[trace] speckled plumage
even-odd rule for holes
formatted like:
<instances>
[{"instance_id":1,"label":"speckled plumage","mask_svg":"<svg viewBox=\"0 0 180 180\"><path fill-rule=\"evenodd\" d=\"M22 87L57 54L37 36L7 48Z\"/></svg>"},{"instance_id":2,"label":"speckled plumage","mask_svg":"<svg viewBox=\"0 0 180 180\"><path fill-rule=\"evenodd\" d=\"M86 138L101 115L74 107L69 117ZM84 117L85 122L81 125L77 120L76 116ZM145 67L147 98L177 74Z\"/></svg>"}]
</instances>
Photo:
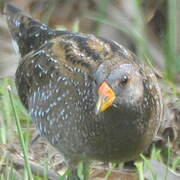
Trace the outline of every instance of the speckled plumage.
<instances>
[{"instance_id":1,"label":"speckled plumage","mask_svg":"<svg viewBox=\"0 0 180 180\"><path fill-rule=\"evenodd\" d=\"M28 110L34 122L42 135L65 156L68 161L78 161L82 159L97 159L103 161L115 161L119 162L132 160L145 150L152 141L157 132L162 115L162 104L161 93L155 75L152 70L138 61L136 56L124 47L115 42L91 35L73 33L65 31L59 31L53 30L28 16L21 11L9 5L6 10L9 28L13 37L18 45L21 58L16 74L16 83L19 95L22 102ZM95 108L98 96L97 91L98 87L103 81L107 81L115 91L117 95L114 105L98 115L95 114ZM129 78L129 82L125 87L121 84L119 79L123 74L127 74Z\"/></svg>"}]
</instances>

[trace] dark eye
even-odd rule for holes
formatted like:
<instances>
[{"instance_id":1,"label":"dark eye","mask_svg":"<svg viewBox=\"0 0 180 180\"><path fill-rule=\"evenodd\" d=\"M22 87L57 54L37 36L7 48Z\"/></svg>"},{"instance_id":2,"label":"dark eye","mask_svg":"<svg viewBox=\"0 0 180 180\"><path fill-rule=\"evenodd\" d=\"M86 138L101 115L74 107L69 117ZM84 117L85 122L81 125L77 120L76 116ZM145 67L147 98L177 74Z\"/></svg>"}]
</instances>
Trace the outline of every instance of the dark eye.
<instances>
[{"instance_id":1,"label":"dark eye","mask_svg":"<svg viewBox=\"0 0 180 180\"><path fill-rule=\"evenodd\" d=\"M121 79L121 84L123 85L127 84L128 80L128 76L127 75L123 75Z\"/></svg>"}]
</instances>

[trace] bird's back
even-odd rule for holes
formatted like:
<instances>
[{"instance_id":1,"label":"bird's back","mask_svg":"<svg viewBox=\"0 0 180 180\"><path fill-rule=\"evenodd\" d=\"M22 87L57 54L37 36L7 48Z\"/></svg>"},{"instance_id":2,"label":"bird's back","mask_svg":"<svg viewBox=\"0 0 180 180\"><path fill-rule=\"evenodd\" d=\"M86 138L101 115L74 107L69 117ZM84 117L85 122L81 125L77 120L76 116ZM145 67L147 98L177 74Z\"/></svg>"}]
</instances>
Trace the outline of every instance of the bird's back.
<instances>
[{"instance_id":1,"label":"bird's back","mask_svg":"<svg viewBox=\"0 0 180 180\"><path fill-rule=\"evenodd\" d=\"M26 98L29 94L30 89L34 88L45 83L49 83L51 78L55 80L60 76L66 76L76 81L85 81L87 84L89 80L93 81L94 73L98 67L103 61L112 59L116 60L125 58L130 61L135 61L133 54L122 46L111 41L98 37L92 35L88 35L73 33L66 31L57 31L52 29L38 21L32 18L24 12L17 8L11 5L7 5L6 9L7 19L8 25L15 43L16 43L21 57L19 66L16 75L16 83L19 90L20 97L24 105L28 108L28 103ZM52 77L55 75L56 73L56 77Z\"/></svg>"}]
</instances>

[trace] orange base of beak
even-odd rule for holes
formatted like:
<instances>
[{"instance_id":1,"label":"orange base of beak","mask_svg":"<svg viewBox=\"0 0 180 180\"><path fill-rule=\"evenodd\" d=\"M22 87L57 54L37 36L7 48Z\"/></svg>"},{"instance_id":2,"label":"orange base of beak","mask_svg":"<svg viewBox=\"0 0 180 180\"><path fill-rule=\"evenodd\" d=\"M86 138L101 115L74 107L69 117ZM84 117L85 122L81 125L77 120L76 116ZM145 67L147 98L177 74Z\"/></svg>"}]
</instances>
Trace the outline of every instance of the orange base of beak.
<instances>
[{"instance_id":1,"label":"orange base of beak","mask_svg":"<svg viewBox=\"0 0 180 180\"><path fill-rule=\"evenodd\" d=\"M103 82L100 86L98 90L98 93L99 97L98 101L96 105L96 114L100 113L98 112L102 112L104 111L111 106L112 106L113 103L116 97L115 93L111 87L105 82Z\"/></svg>"}]
</instances>

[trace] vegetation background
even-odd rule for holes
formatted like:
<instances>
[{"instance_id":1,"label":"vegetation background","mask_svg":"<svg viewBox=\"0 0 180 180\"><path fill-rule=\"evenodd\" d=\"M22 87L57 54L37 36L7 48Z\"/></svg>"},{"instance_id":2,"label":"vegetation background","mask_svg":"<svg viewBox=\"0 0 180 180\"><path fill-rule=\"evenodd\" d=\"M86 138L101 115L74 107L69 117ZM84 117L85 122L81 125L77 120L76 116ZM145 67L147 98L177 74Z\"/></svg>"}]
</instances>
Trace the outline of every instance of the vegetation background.
<instances>
[{"instance_id":1,"label":"vegetation background","mask_svg":"<svg viewBox=\"0 0 180 180\"><path fill-rule=\"evenodd\" d=\"M0 6L1 10L0 19L0 84L0 179L4 180L15 179L36 179L64 179L64 176L59 178L57 173L62 174L66 171L66 165L60 154L54 149L43 139L38 137L38 133L32 123L30 118L21 104L17 95L14 83L14 76L18 63L18 56L12 47L10 34L9 35L3 10L4 2L9 2L24 10L36 18L56 29L66 29L71 31L95 34L118 42L137 54L140 60L152 67L158 76L163 93L165 107L164 120L159 131L158 137L153 143L147 154L140 157L145 161L137 161L136 165L138 172L124 170L121 166L115 167L115 165L96 162L91 166L91 179L108 179L113 180L117 179L130 180L140 179L161 180L173 180L180 179L180 78L180 10L180 0L77 0L0 0ZM79 170L81 174L82 167L80 165Z\"/></svg>"}]
</instances>

